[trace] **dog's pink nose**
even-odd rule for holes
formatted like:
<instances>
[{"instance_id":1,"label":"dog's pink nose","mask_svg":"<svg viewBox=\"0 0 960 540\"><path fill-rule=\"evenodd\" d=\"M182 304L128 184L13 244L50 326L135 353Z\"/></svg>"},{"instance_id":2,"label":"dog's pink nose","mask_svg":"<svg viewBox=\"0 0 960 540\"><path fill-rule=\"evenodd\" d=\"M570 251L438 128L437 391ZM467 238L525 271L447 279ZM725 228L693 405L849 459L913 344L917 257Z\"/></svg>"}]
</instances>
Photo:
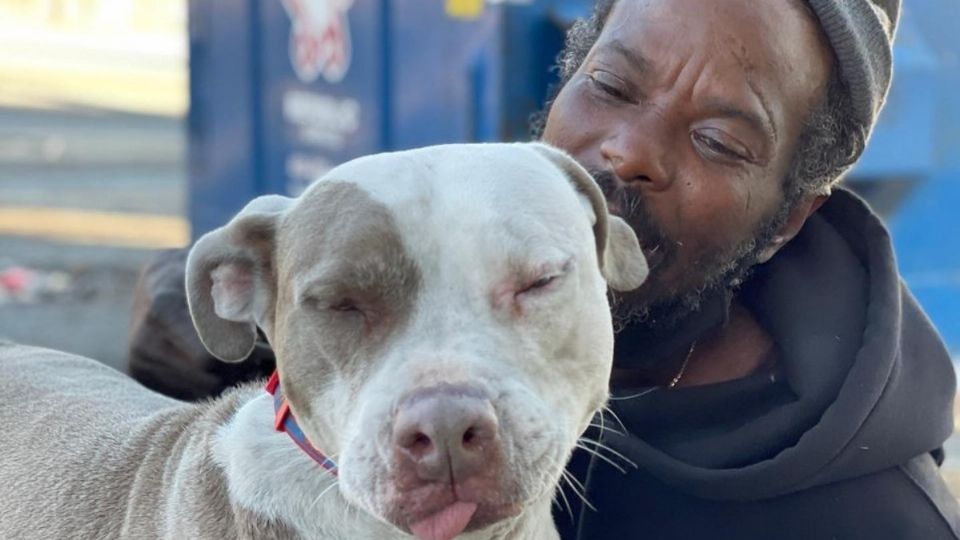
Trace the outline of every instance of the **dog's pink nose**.
<instances>
[{"instance_id":1,"label":"dog's pink nose","mask_svg":"<svg viewBox=\"0 0 960 540\"><path fill-rule=\"evenodd\" d=\"M420 481L458 483L497 467L502 460L498 421L492 403L479 392L465 387L444 386L416 392L405 398L399 405L394 425L392 442L401 467L413 467Z\"/></svg>"}]
</instances>

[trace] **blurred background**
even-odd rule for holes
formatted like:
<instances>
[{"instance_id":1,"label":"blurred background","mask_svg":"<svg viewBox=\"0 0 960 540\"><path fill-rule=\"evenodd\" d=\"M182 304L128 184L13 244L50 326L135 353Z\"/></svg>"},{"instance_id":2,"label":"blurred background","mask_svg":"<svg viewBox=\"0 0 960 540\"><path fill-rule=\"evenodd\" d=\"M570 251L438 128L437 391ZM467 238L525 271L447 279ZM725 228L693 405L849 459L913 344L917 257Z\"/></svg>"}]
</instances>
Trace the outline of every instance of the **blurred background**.
<instances>
[{"instance_id":1,"label":"blurred background","mask_svg":"<svg viewBox=\"0 0 960 540\"><path fill-rule=\"evenodd\" d=\"M187 133L185 127L189 98L187 1L183 0L0 0L0 335L19 341L75 351L122 367L130 308L130 294L140 266L156 248L186 245L190 228L185 217Z\"/></svg>"},{"instance_id":2,"label":"blurred background","mask_svg":"<svg viewBox=\"0 0 960 540\"><path fill-rule=\"evenodd\" d=\"M555 75L551 70L567 26L590 10L587 0L0 0L0 337L76 352L124 368L132 289L141 265L158 249L181 246L226 220L254 196L268 192L297 194L311 180L338 163L363 154L443 142L527 139L529 116L540 108ZM862 161L845 181L870 200L891 227L903 275L943 335L955 358L960 359L960 142L960 3L955 0L912 0L905 3L895 54L896 78L883 117Z\"/></svg>"}]
</instances>

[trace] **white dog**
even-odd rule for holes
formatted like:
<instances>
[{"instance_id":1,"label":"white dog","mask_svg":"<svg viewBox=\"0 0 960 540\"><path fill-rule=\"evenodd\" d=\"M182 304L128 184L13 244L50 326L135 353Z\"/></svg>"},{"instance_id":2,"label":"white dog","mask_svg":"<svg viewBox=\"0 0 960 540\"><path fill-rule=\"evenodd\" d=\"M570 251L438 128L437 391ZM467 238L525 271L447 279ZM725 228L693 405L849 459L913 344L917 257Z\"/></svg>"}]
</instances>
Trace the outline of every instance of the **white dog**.
<instances>
[{"instance_id":1,"label":"white dog","mask_svg":"<svg viewBox=\"0 0 960 540\"><path fill-rule=\"evenodd\" d=\"M0 501L0 538L135 538L210 539L247 538L476 540L557 538L550 507L559 478L575 444L605 400L614 344L606 285L623 290L639 287L648 272L636 236L624 221L608 215L603 196L588 174L567 155L544 145L451 145L363 158L334 169L298 199L270 196L254 200L230 224L201 238L189 255L187 283L191 314L205 346L224 361L237 361L250 353L258 325L276 350L279 376L270 386L276 396L249 385L203 405L186 404L154 394L95 362L45 350L0 344Z\"/></svg>"}]
</instances>

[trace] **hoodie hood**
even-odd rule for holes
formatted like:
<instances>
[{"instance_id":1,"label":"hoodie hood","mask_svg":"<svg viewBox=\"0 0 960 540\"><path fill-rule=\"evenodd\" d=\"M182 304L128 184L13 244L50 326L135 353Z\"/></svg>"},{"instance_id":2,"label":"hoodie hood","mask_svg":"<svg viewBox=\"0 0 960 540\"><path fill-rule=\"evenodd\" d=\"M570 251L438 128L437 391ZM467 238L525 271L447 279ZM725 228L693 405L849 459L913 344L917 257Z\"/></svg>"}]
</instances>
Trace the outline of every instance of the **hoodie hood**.
<instances>
[{"instance_id":1,"label":"hoodie hood","mask_svg":"<svg viewBox=\"0 0 960 540\"><path fill-rule=\"evenodd\" d=\"M778 349L775 367L735 381L711 385L641 393L625 390L610 403L628 433L603 432L601 441L674 489L706 499L746 501L765 499L886 469L938 448L953 430L952 409L956 381L950 358L934 327L899 278L888 232L863 201L848 191L837 190L790 244L756 272L739 296L773 337Z\"/></svg>"}]
</instances>

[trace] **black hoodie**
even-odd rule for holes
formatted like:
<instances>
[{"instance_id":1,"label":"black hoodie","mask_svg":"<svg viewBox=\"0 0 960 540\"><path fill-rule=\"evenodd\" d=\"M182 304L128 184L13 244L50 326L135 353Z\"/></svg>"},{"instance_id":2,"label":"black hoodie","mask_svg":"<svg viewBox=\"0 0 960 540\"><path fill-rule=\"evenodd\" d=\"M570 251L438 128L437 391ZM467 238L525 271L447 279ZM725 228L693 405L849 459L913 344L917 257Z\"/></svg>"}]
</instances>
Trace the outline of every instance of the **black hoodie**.
<instances>
[{"instance_id":1,"label":"black hoodie","mask_svg":"<svg viewBox=\"0 0 960 540\"><path fill-rule=\"evenodd\" d=\"M951 434L955 377L950 358L938 335L899 277L888 233L863 202L847 191L837 190L789 245L756 272L739 296L775 340L778 352L775 366L736 381L689 388L617 391L610 406L623 425L607 422L613 429L589 434L623 457L603 452L627 471L623 474L605 460L584 454L575 456L570 468L585 481L587 499L596 510L574 503L575 520L561 508L555 517L564 539L908 539L927 540L960 538L960 509L938 473L942 442ZM568 487L567 498L577 498Z\"/></svg>"}]
</instances>

